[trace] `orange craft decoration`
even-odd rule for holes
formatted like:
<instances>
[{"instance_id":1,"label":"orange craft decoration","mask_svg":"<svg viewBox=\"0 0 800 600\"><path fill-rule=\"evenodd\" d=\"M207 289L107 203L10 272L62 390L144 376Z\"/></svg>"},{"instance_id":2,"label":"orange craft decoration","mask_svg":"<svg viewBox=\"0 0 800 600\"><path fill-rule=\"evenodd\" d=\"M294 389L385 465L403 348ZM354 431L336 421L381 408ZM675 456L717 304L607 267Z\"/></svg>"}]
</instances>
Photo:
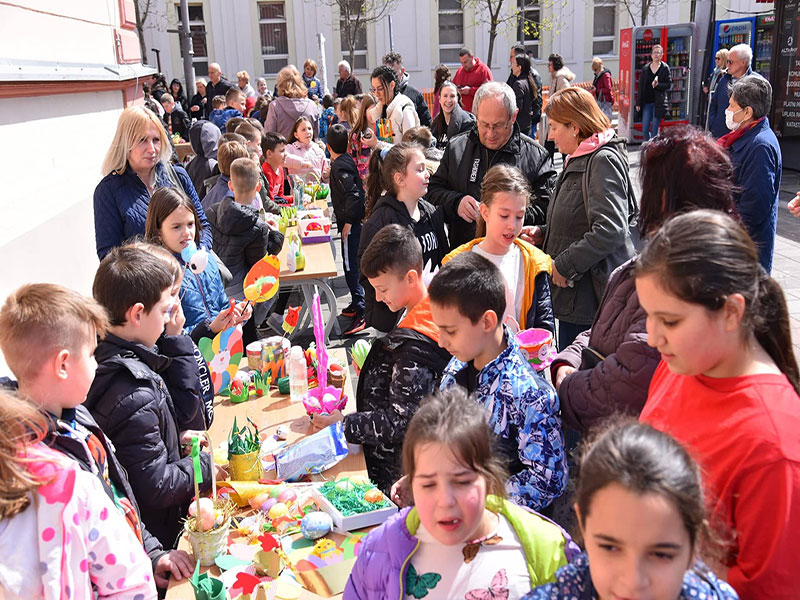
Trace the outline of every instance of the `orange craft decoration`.
<instances>
[{"instance_id":1,"label":"orange craft decoration","mask_svg":"<svg viewBox=\"0 0 800 600\"><path fill-rule=\"evenodd\" d=\"M263 302L270 299L277 293L279 286L280 260L277 256L271 255L267 255L253 266L247 274L244 280L244 292L246 299L254 303Z\"/></svg>"}]
</instances>

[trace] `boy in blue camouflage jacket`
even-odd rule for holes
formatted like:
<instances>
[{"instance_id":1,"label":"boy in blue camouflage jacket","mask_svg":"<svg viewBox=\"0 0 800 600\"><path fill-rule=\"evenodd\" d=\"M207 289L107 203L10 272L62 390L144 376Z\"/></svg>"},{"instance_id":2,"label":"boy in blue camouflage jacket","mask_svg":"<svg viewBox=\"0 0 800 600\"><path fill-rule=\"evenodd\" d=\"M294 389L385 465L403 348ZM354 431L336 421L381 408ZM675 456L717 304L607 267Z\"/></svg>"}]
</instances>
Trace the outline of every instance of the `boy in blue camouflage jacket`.
<instances>
[{"instance_id":1,"label":"boy in blue camouflage jacket","mask_svg":"<svg viewBox=\"0 0 800 600\"><path fill-rule=\"evenodd\" d=\"M475 253L463 253L443 266L431 282L429 293L433 318L440 331L439 344L454 356L446 368L440 387L444 389L453 385L461 385L483 405L489 426L497 436L497 448L507 459L511 476L505 487L514 502L541 511L563 492L567 484L568 470L557 395L551 385L533 370L519 350L514 335L499 321L505 310L505 282L498 268L491 262Z\"/></svg>"}]
</instances>

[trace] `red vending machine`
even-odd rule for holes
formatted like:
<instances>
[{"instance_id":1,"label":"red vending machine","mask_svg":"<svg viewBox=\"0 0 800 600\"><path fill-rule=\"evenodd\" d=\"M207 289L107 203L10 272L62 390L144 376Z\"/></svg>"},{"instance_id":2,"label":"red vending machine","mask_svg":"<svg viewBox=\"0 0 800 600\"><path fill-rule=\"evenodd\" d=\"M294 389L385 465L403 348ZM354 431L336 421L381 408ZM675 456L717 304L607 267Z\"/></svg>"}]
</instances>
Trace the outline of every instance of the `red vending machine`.
<instances>
[{"instance_id":1,"label":"red vending machine","mask_svg":"<svg viewBox=\"0 0 800 600\"><path fill-rule=\"evenodd\" d=\"M663 61L669 65L672 85L667 93L668 105L667 114L661 123L661 127L683 123L688 124L694 109L690 83L690 70L694 68L693 61L696 29L693 23L660 26L647 26L623 29L620 33L619 102L619 134L632 142L640 142L644 140L641 123L641 115L635 109L641 70L649 63L652 47L659 43L664 49Z\"/></svg>"}]
</instances>

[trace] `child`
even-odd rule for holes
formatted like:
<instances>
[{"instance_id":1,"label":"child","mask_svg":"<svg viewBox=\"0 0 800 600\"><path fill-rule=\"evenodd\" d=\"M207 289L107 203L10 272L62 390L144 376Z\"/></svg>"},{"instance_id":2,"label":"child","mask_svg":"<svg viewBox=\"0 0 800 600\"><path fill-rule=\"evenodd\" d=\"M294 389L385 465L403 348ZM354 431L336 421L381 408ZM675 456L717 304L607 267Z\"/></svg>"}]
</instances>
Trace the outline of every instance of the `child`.
<instances>
[{"instance_id":1,"label":"child","mask_svg":"<svg viewBox=\"0 0 800 600\"><path fill-rule=\"evenodd\" d=\"M212 187L208 191L202 203L205 212L207 213L212 207L220 202L224 198L232 195L229 187L230 179L230 167L234 160L241 158L248 158L249 154L245 144L237 142L223 142L221 138L217 154L218 162L218 168L220 173Z\"/></svg>"},{"instance_id":2,"label":"child","mask_svg":"<svg viewBox=\"0 0 800 600\"><path fill-rule=\"evenodd\" d=\"M427 192L429 177L421 147L413 144L400 143L387 150L373 152L370 162L367 186L366 220L363 227L359 249L359 258L377 232L388 224L399 224L413 230L423 249L423 281L438 268L449 247L442 213L422 198ZM367 325L387 333L396 326L397 316L385 305L375 301L375 292L366 277L362 275L360 281L365 293L365 317Z\"/></svg>"},{"instance_id":3,"label":"child","mask_svg":"<svg viewBox=\"0 0 800 600\"><path fill-rule=\"evenodd\" d=\"M167 587L169 570L179 578L190 576L192 563L184 551L165 552L161 543L142 525L138 506L125 471L117 460L111 444L83 404L92 382L96 365L93 355L97 337L105 335L109 321L103 308L94 301L66 288L53 284L41 283L22 286L8 297L0 311L0 347L7 362L18 380L19 395L41 409L49 418L43 442L76 462L83 470L95 475L105 492L151 559L157 587ZM42 360L29 360L36 353Z\"/></svg>"},{"instance_id":4,"label":"child","mask_svg":"<svg viewBox=\"0 0 800 600\"><path fill-rule=\"evenodd\" d=\"M211 102L212 106L212 110L209 114L209 120L214 124L214 120L221 118L222 113L226 103L225 96L223 95L217 95L213 97ZM221 127L220 130L222 134L226 133Z\"/></svg>"},{"instance_id":5,"label":"child","mask_svg":"<svg viewBox=\"0 0 800 600\"><path fill-rule=\"evenodd\" d=\"M392 598L477 598L519 598L532 587L554 580L556 570L577 552L577 548L556 524L505 499L503 483L505 476L504 460L492 453L492 442L479 405L467 397L463 390L457 388L441 392L426 401L410 422L403 446L403 467L412 489L415 507L403 509L365 538L345 589L344 597L365 600Z\"/></svg>"},{"instance_id":6,"label":"child","mask_svg":"<svg viewBox=\"0 0 800 600\"><path fill-rule=\"evenodd\" d=\"M331 199L338 229L341 234L342 255L346 281L351 294L351 304L341 312L344 317L353 317L353 323L342 335L351 335L365 329L364 310L364 291L359 282L358 253L365 203L363 185L353 158L347 153L348 137L347 130L339 123L330 128L328 135L328 148L331 158Z\"/></svg>"},{"instance_id":7,"label":"child","mask_svg":"<svg viewBox=\"0 0 800 600\"><path fill-rule=\"evenodd\" d=\"M445 258L443 263L463 252L472 250L495 264L503 275L506 285L506 310L502 320L505 324L517 323L519 329L542 328L554 333L554 320L548 278L551 262L550 257L534 246L518 238L523 225L526 207L530 197L530 190L527 180L515 166L496 165L487 172L481 184L480 218L476 228L476 239L455 249Z\"/></svg>"},{"instance_id":8,"label":"child","mask_svg":"<svg viewBox=\"0 0 800 600\"><path fill-rule=\"evenodd\" d=\"M514 336L499 318L505 313L505 283L499 269L492 263L475 252L466 252L454 258L442 267L429 285L432 317L440 332L440 344L454 356L445 370L441 385L442 389L459 384L475 395L486 413L489 426L497 437L500 450L506 457L511 475L506 487L513 501L541 511L563 492L566 486L568 471L560 420L558 399L551 385L534 371L520 352Z\"/></svg>"},{"instance_id":9,"label":"child","mask_svg":"<svg viewBox=\"0 0 800 600\"><path fill-rule=\"evenodd\" d=\"M180 104L176 103L171 94L163 94L161 98L161 103L165 112L165 120L170 127L168 131L172 134L178 134L183 142L189 138L188 134L191 122L187 114L185 113Z\"/></svg>"},{"instance_id":10,"label":"child","mask_svg":"<svg viewBox=\"0 0 800 600\"><path fill-rule=\"evenodd\" d=\"M242 118L245 111L245 101L246 97L244 93L235 87L228 89L225 95L225 104L226 108L216 115L212 113L209 119L212 123L218 126L223 133L227 133L226 125L229 119L236 117Z\"/></svg>"},{"instance_id":11,"label":"child","mask_svg":"<svg viewBox=\"0 0 800 600\"><path fill-rule=\"evenodd\" d=\"M374 341L359 375L356 399L358 412L344 416L343 427L348 442L363 445L369 478L387 494L401 473L401 447L408 423L418 408L420 398L433 393L450 358L450 354L438 346L439 334L432 320L426 287L422 279L422 248L412 231L399 225L388 225L378 232L362 256L361 269L375 287L378 299L393 309L404 310L405 314L398 326L388 334ZM312 422L318 426L326 426L330 421L324 420L318 423L319 416ZM329 132L329 145L333 131Z\"/></svg>"},{"instance_id":12,"label":"child","mask_svg":"<svg viewBox=\"0 0 800 600\"><path fill-rule=\"evenodd\" d=\"M175 419L170 381L189 381L198 377L194 354L194 345L188 336L162 336L173 306L172 291L175 276L163 261L140 248L118 247L111 251L100 264L93 285L93 296L107 311L111 325L94 353L99 364L85 404L98 424L113 443L119 463L127 470L131 486L139 501L143 522L166 548L173 548L181 528L181 521L194 494L192 459L180 455L191 438L203 434L197 431L179 431ZM203 476L200 491L210 488L212 472L209 456L203 452L200 457Z\"/></svg>"},{"instance_id":13,"label":"child","mask_svg":"<svg viewBox=\"0 0 800 600\"><path fill-rule=\"evenodd\" d=\"M262 130L251 124L249 120L240 124L236 129L235 133L242 135L246 140L246 145L251 156L260 166L263 157L262 142ZM265 213L280 214L280 207L272 199L269 194L269 181L263 173L260 173L261 185L258 195L260 204L259 209L263 209Z\"/></svg>"},{"instance_id":14,"label":"child","mask_svg":"<svg viewBox=\"0 0 800 600\"><path fill-rule=\"evenodd\" d=\"M364 143L364 140L375 135L375 124L368 109L376 103L375 99L370 95L366 95L363 100L357 117L350 135L350 143L349 150L357 164L359 175L363 181L366 181L369 159L373 149L368 145Z\"/></svg>"},{"instance_id":15,"label":"child","mask_svg":"<svg viewBox=\"0 0 800 600\"><path fill-rule=\"evenodd\" d=\"M276 203L286 203L286 199L284 196L284 169L286 149L286 139L280 133L274 132L267 132L262 139L262 146L264 161L262 164L262 171L266 178L267 182L267 191L271 200Z\"/></svg>"},{"instance_id":16,"label":"child","mask_svg":"<svg viewBox=\"0 0 800 600\"><path fill-rule=\"evenodd\" d=\"M634 275L639 302L647 314L648 344L661 351L662 361L655 371L640 419L669 434L686 445L706 475L705 483L714 518L735 531L736 539L728 557L728 581L743 598L794 598L800 588L800 574L794 557L800 556L800 502L800 407L798 370L792 347L787 308L780 285L759 267L757 251L746 231L728 216L716 211L698 210L671 218L654 234L636 263Z\"/></svg>"},{"instance_id":17,"label":"child","mask_svg":"<svg viewBox=\"0 0 800 600\"><path fill-rule=\"evenodd\" d=\"M739 597L728 584L718 580L712 571L698 559L698 552L711 542L699 468L686 450L672 438L647 425L635 423L617 424L603 433L585 452L581 461L575 506L587 552L557 571L556 582L536 588L524 600L570 600L574 598L633 598L735 600Z\"/></svg>"},{"instance_id":18,"label":"child","mask_svg":"<svg viewBox=\"0 0 800 600\"><path fill-rule=\"evenodd\" d=\"M4 557L0 567L0 598L104 598L153 600L157 597L149 564L140 544L94 476L83 471L72 461L40 444L48 425L46 418L32 406L3 392L0 396L0 470L3 474L3 494L0 500L0 549Z\"/></svg>"},{"instance_id":19,"label":"child","mask_svg":"<svg viewBox=\"0 0 800 600\"><path fill-rule=\"evenodd\" d=\"M351 131L353 125L356 121L358 115L356 107L356 102L354 96L347 96L339 101L337 100L335 104L335 109L338 123L344 126L347 132Z\"/></svg>"},{"instance_id":20,"label":"child","mask_svg":"<svg viewBox=\"0 0 800 600\"><path fill-rule=\"evenodd\" d=\"M212 338L221 331L246 320L242 314L244 307L243 302L231 309L220 274L217 261L213 253L209 253L207 263L201 272L182 267L176 281L179 287L179 300L185 319L184 331L191 334L195 342L204 337ZM154 192L149 204L145 230L145 235L148 241L161 245L171 252L181 265L186 265L180 253L191 240L200 248L199 234L201 227L192 203L181 190L174 188L160 188Z\"/></svg>"},{"instance_id":21,"label":"child","mask_svg":"<svg viewBox=\"0 0 800 600\"><path fill-rule=\"evenodd\" d=\"M313 173L316 178L327 181L330 173L330 161L326 158L324 150L313 141L313 130L311 121L307 117L301 116L295 121L286 151L285 161L290 175L297 175L304 178Z\"/></svg>"},{"instance_id":22,"label":"child","mask_svg":"<svg viewBox=\"0 0 800 600\"><path fill-rule=\"evenodd\" d=\"M319 123L319 136L321 141L325 144L328 129L334 122L335 117L334 100L330 94L325 94L322 100L322 105L323 109Z\"/></svg>"}]
</instances>

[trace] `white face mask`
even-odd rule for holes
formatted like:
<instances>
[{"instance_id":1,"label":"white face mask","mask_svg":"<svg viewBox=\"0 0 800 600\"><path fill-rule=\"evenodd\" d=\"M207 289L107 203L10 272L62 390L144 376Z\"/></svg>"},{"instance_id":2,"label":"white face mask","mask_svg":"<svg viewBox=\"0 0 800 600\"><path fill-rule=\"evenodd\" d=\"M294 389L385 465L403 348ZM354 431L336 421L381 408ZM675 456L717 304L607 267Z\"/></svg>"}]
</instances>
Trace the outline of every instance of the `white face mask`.
<instances>
[{"instance_id":1,"label":"white face mask","mask_svg":"<svg viewBox=\"0 0 800 600\"><path fill-rule=\"evenodd\" d=\"M733 111L729 109L725 109L725 117L726 127L732 132L737 130L741 126L742 122L738 122L734 121L734 116L739 112L741 112L745 109L741 109L737 111Z\"/></svg>"}]
</instances>

